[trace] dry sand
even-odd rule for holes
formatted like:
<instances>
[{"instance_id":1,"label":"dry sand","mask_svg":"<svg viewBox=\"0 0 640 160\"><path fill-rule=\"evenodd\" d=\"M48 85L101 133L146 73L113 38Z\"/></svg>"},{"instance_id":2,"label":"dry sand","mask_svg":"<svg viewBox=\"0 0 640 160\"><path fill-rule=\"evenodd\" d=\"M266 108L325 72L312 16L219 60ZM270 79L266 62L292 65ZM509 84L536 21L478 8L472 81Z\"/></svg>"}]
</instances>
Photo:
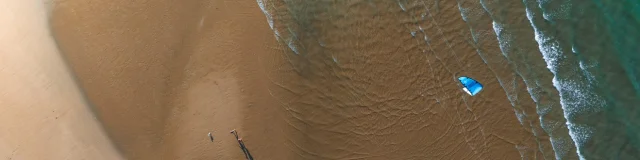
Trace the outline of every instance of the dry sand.
<instances>
[{"instance_id":1,"label":"dry sand","mask_svg":"<svg viewBox=\"0 0 640 160\"><path fill-rule=\"evenodd\" d=\"M75 72L112 139L129 159L242 159L243 155L229 131L236 128L243 137L258 137L257 132L247 132L243 125L248 109L260 110L253 120L252 129L274 132L279 123L259 125L278 115L270 113L270 98L264 73L265 67L259 59L274 51L275 39L255 1L155 1L149 2L121 0L88 1L68 0L57 3L54 10L52 23L58 43ZM244 138L249 147L265 148L266 153L256 158L267 157L283 159L287 152L281 142L273 141L284 137L276 136L257 146L251 138ZM217 138L212 144L206 135L209 131Z\"/></svg>"},{"instance_id":2,"label":"dry sand","mask_svg":"<svg viewBox=\"0 0 640 160\"><path fill-rule=\"evenodd\" d=\"M0 159L117 159L121 158L102 128L92 113L66 65L58 52L53 38L47 27L46 10L40 1L6 0L0 6L0 25L6 26L0 30L0 144Z\"/></svg>"},{"instance_id":3,"label":"dry sand","mask_svg":"<svg viewBox=\"0 0 640 160\"><path fill-rule=\"evenodd\" d=\"M243 159L242 153L228 131L234 128L238 130L256 159L469 159L520 159L516 145L530 147L525 150L528 157L534 157L536 144L530 131L523 129L517 120L504 92L491 75L481 74L490 72L464 38L465 24L460 18L454 2L440 2L442 15L436 20L448 26L443 33L457 47L451 48L441 42L434 42L433 53L448 53L452 49L463 55L461 59L452 58L450 54L443 54L439 57L423 55L422 48L407 45L407 34L398 34L404 27L391 24L402 24L395 15L380 15L377 21L338 22L337 26L357 24L382 27L363 27L344 36L344 31L323 30L322 38L340 61L337 65L331 58L318 54L305 57L293 56L284 45L277 43L255 0L222 1L186 0L131 1L127 0L66 0L55 2L51 23L60 49L64 54L112 141L127 159ZM458 70L477 78L487 86L481 95L473 98L465 97L472 108L464 106L463 93L448 70ZM356 42L351 38L366 38L371 40L363 44L340 43L344 41ZM217 138L212 144L206 136L209 131ZM435 28L428 28L429 32L436 33ZM433 70L426 70L433 63ZM440 35L432 39L445 38Z\"/></svg>"}]
</instances>

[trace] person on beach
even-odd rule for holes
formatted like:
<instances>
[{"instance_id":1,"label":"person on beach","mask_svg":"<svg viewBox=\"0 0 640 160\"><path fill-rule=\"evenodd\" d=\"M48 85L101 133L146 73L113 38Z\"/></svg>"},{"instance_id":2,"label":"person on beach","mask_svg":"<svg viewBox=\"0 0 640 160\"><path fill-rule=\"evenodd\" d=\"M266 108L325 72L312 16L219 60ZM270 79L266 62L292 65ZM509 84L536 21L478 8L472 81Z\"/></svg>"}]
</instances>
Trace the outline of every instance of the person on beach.
<instances>
[{"instance_id":1,"label":"person on beach","mask_svg":"<svg viewBox=\"0 0 640 160\"><path fill-rule=\"evenodd\" d=\"M245 155L245 158L248 160L253 160L253 158L249 151L246 147L242 139L242 138L239 137L237 132L234 128L233 130L229 132L232 134L233 134L238 142L241 149Z\"/></svg>"}]
</instances>

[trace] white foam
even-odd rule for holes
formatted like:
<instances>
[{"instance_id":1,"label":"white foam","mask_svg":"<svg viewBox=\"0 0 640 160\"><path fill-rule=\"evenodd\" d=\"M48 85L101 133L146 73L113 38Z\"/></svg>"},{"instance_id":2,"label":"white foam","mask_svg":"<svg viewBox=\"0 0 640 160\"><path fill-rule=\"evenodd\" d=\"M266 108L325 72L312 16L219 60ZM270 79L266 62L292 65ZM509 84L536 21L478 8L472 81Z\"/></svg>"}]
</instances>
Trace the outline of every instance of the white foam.
<instances>
[{"instance_id":1,"label":"white foam","mask_svg":"<svg viewBox=\"0 0 640 160\"><path fill-rule=\"evenodd\" d=\"M463 8L459 6L461 5L458 5L461 16L463 20L463 21L468 22L467 16L465 16L465 14L467 11L468 10Z\"/></svg>"},{"instance_id":2,"label":"white foam","mask_svg":"<svg viewBox=\"0 0 640 160\"><path fill-rule=\"evenodd\" d=\"M493 20L492 24L494 31L498 36L502 34L502 32L504 29L504 27L500 24L499 24L494 21Z\"/></svg>"},{"instance_id":3,"label":"white foam","mask_svg":"<svg viewBox=\"0 0 640 160\"><path fill-rule=\"evenodd\" d=\"M564 118L567 119L567 126L569 130L569 134L576 147L578 156L582 159L585 159L580 148L590 138L594 131L591 127L581 124L575 124L571 122L574 116L578 114L586 114L600 111L605 102L602 98L588 90L589 86L575 77L571 77L575 79L559 80L557 76L559 74L566 74L564 73L558 73L558 66L568 67L568 63L564 54L560 48L559 42L552 38L545 36L545 34L537 28L533 21L534 14L528 7L526 10L528 18L534 30L535 38L539 45L538 45L543 57L547 64L547 68L554 74L553 82L553 86L557 89L560 94L560 103L564 112ZM562 13L553 13L543 14L544 19L545 18L558 18L554 17L544 16L545 15L562 15ZM585 73L584 68L581 67L574 71L576 72Z\"/></svg>"},{"instance_id":4,"label":"white foam","mask_svg":"<svg viewBox=\"0 0 640 160\"><path fill-rule=\"evenodd\" d=\"M280 38L281 36L278 30L272 30L274 31L274 35L277 41L280 41Z\"/></svg>"},{"instance_id":5,"label":"white foam","mask_svg":"<svg viewBox=\"0 0 640 160\"><path fill-rule=\"evenodd\" d=\"M476 8L464 8L459 5L458 6L462 19L467 22L474 22L478 20L484 14L484 10L483 10Z\"/></svg>"},{"instance_id":6,"label":"white foam","mask_svg":"<svg viewBox=\"0 0 640 160\"><path fill-rule=\"evenodd\" d=\"M514 107L514 113L515 113L518 120L522 126L525 126L524 121L525 123L526 117L523 113L518 112Z\"/></svg>"},{"instance_id":7,"label":"white foam","mask_svg":"<svg viewBox=\"0 0 640 160\"><path fill-rule=\"evenodd\" d=\"M289 39L287 43L288 47L297 55L299 55L299 53L297 47L294 43L294 40L293 39Z\"/></svg>"},{"instance_id":8,"label":"white foam","mask_svg":"<svg viewBox=\"0 0 640 160\"><path fill-rule=\"evenodd\" d=\"M553 108L562 106L551 106L555 104L545 103L539 103L540 96L548 96L546 95L539 95L541 85L537 79L532 81L525 77L521 75L523 79L527 85L527 90L530 95L532 100L537 103L537 114L542 116L538 117L538 119L540 121L540 125L545 132L551 133L561 128L566 127L565 122L561 121L551 120L547 119L545 120L542 115L547 115ZM572 144L572 140L568 132L566 136L562 135L550 135L549 140L555 153L555 159L562 159L568 155L566 154L577 154L573 152L570 152ZM500 48L504 56L508 58L507 52L513 50L513 47L519 47L517 46L512 46L511 42L514 40L514 36L505 30L505 26L503 24L493 21L492 25L495 33L496 33ZM527 52L523 53L520 52L512 54L527 54ZM532 13L528 13L528 17L532 17ZM550 68L549 66L546 67Z\"/></svg>"},{"instance_id":9,"label":"white foam","mask_svg":"<svg viewBox=\"0 0 640 160\"><path fill-rule=\"evenodd\" d=\"M588 64L588 62L581 61L579 62L580 68L585 72L583 72L589 81L590 84L596 84L598 83L595 76L590 72L588 72L588 69L592 68L598 65L596 64Z\"/></svg>"},{"instance_id":10,"label":"white foam","mask_svg":"<svg viewBox=\"0 0 640 160\"><path fill-rule=\"evenodd\" d=\"M513 41L512 36L514 36L506 32L504 32L504 26L494 21L493 21L492 25L495 33L498 40L499 46L502 52L503 56L507 57L507 53L505 51L512 47L510 42L512 42Z\"/></svg>"},{"instance_id":11,"label":"white foam","mask_svg":"<svg viewBox=\"0 0 640 160\"><path fill-rule=\"evenodd\" d=\"M274 29L274 25L272 15L267 11L266 6L263 0L257 0L257 2L263 13L266 16L267 20L267 21L271 29Z\"/></svg>"},{"instance_id":12,"label":"white foam","mask_svg":"<svg viewBox=\"0 0 640 160\"><path fill-rule=\"evenodd\" d=\"M550 0L538 0L539 6L541 8L545 8L550 9L543 13L543 18L546 20L552 21L556 19L566 19L570 18L570 14L572 7L572 5L571 0L554 0L555 3L559 3L561 4L557 7L551 8L547 7L546 8L544 4L549 3L552 1Z\"/></svg>"},{"instance_id":13,"label":"white foam","mask_svg":"<svg viewBox=\"0 0 640 160\"><path fill-rule=\"evenodd\" d=\"M319 45L323 47L326 47L326 43L324 41L320 40L318 40Z\"/></svg>"},{"instance_id":14,"label":"white foam","mask_svg":"<svg viewBox=\"0 0 640 160\"><path fill-rule=\"evenodd\" d=\"M270 28L274 31L275 37L277 41L280 41L280 35L277 29L274 28L274 21L272 16L271 13L270 14L266 8L266 5L264 1L262 0L257 0L257 2L262 11L266 18Z\"/></svg>"},{"instance_id":15,"label":"white foam","mask_svg":"<svg viewBox=\"0 0 640 160\"><path fill-rule=\"evenodd\" d=\"M598 66L598 64L599 63L586 60L581 60L579 63L580 68L583 72L583 73L587 78L588 79L590 84L596 84L598 83L595 76L590 72L589 71L590 69ZM572 45L572 52L575 54L579 54L579 52L577 50L575 45Z\"/></svg>"},{"instance_id":16,"label":"white foam","mask_svg":"<svg viewBox=\"0 0 640 160\"><path fill-rule=\"evenodd\" d=\"M406 9L404 5L399 1L397 1L398 4L402 10L406 12Z\"/></svg>"},{"instance_id":17,"label":"white foam","mask_svg":"<svg viewBox=\"0 0 640 160\"><path fill-rule=\"evenodd\" d=\"M567 154L569 150L569 149L565 147L571 145L569 141L573 141L571 139L567 138L551 137L550 140L551 143L554 151L556 151L556 159L562 159L567 155L563 155L563 154Z\"/></svg>"}]
</instances>

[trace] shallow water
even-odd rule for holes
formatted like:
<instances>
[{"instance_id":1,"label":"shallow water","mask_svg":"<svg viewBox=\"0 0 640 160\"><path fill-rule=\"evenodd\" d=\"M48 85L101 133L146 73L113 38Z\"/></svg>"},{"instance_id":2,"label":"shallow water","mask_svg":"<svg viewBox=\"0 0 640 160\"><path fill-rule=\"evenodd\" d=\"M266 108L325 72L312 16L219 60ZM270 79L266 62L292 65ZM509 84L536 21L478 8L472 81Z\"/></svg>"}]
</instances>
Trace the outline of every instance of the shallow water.
<instances>
[{"instance_id":1,"label":"shallow water","mask_svg":"<svg viewBox=\"0 0 640 160\"><path fill-rule=\"evenodd\" d=\"M356 0L350 1L258 0L276 39L290 50L282 55L296 74L283 74L283 81L276 82L285 95L296 98L283 100L283 106L289 113L289 125L297 130L289 144L302 157L308 159L426 159L456 157L475 159L510 159L517 157L524 159L640 159L639 125L640 77L640 45L640 2L593 0L587 1L565 0L464 0L450 1L428 0ZM456 81L457 75L474 77L486 86L484 91L473 97L465 95Z\"/></svg>"}]
</instances>

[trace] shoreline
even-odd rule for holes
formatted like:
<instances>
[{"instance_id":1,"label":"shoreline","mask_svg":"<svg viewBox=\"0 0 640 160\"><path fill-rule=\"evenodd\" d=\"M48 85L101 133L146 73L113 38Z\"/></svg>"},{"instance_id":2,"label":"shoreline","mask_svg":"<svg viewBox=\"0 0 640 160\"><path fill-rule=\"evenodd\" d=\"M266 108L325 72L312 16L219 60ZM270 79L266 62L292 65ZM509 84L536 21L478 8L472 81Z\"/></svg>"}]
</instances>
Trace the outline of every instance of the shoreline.
<instances>
[{"instance_id":1,"label":"shoreline","mask_svg":"<svg viewBox=\"0 0 640 160\"><path fill-rule=\"evenodd\" d=\"M440 153L461 157L474 156L478 158L501 157L520 157L519 148L526 148L535 143L535 138L520 125L503 91L496 80L481 74L489 71L465 39L454 32L465 26L453 2L442 2L436 5L441 8L433 20L452 27L438 28L425 21L417 23L432 40L428 48L413 46L416 33L405 30L409 25L404 23L412 20L403 10L413 14L417 9L396 7L394 3L379 6L394 7L372 12L364 11L352 16L366 16L371 13L377 21L368 21L364 18L336 20L322 16L308 25L323 28L328 23L343 30L320 29L316 42L308 37L295 45L305 45L305 52L293 53L284 42L277 42L264 14L256 1L190 1L178 4L167 1L158 1L151 4L121 0L89 3L77 0L71 0L56 5L52 22L61 49L66 55L102 120L108 133L127 158L136 159L157 159L161 157L176 159L210 158L223 159L243 159L242 152L228 131L236 128L254 157L278 159L325 159L351 157L366 157L378 159L424 157L437 158ZM485 91L472 99L465 98L451 72L468 74L486 85ZM353 23L360 23L365 26L386 26L381 28L351 28ZM334 8L337 13L351 13L343 8ZM215 139L212 144L207 136L210 131ZM283 30L282 22L276 22L276 29ZM527 151L527 155L536 155L540 153ZM299 36L305 37L301 26ZM304 13L313 18L315 13ZM452 48L449 43L461 45ZM458 54L466 59L457 59Z\"/></svg>"}]
</instances>

